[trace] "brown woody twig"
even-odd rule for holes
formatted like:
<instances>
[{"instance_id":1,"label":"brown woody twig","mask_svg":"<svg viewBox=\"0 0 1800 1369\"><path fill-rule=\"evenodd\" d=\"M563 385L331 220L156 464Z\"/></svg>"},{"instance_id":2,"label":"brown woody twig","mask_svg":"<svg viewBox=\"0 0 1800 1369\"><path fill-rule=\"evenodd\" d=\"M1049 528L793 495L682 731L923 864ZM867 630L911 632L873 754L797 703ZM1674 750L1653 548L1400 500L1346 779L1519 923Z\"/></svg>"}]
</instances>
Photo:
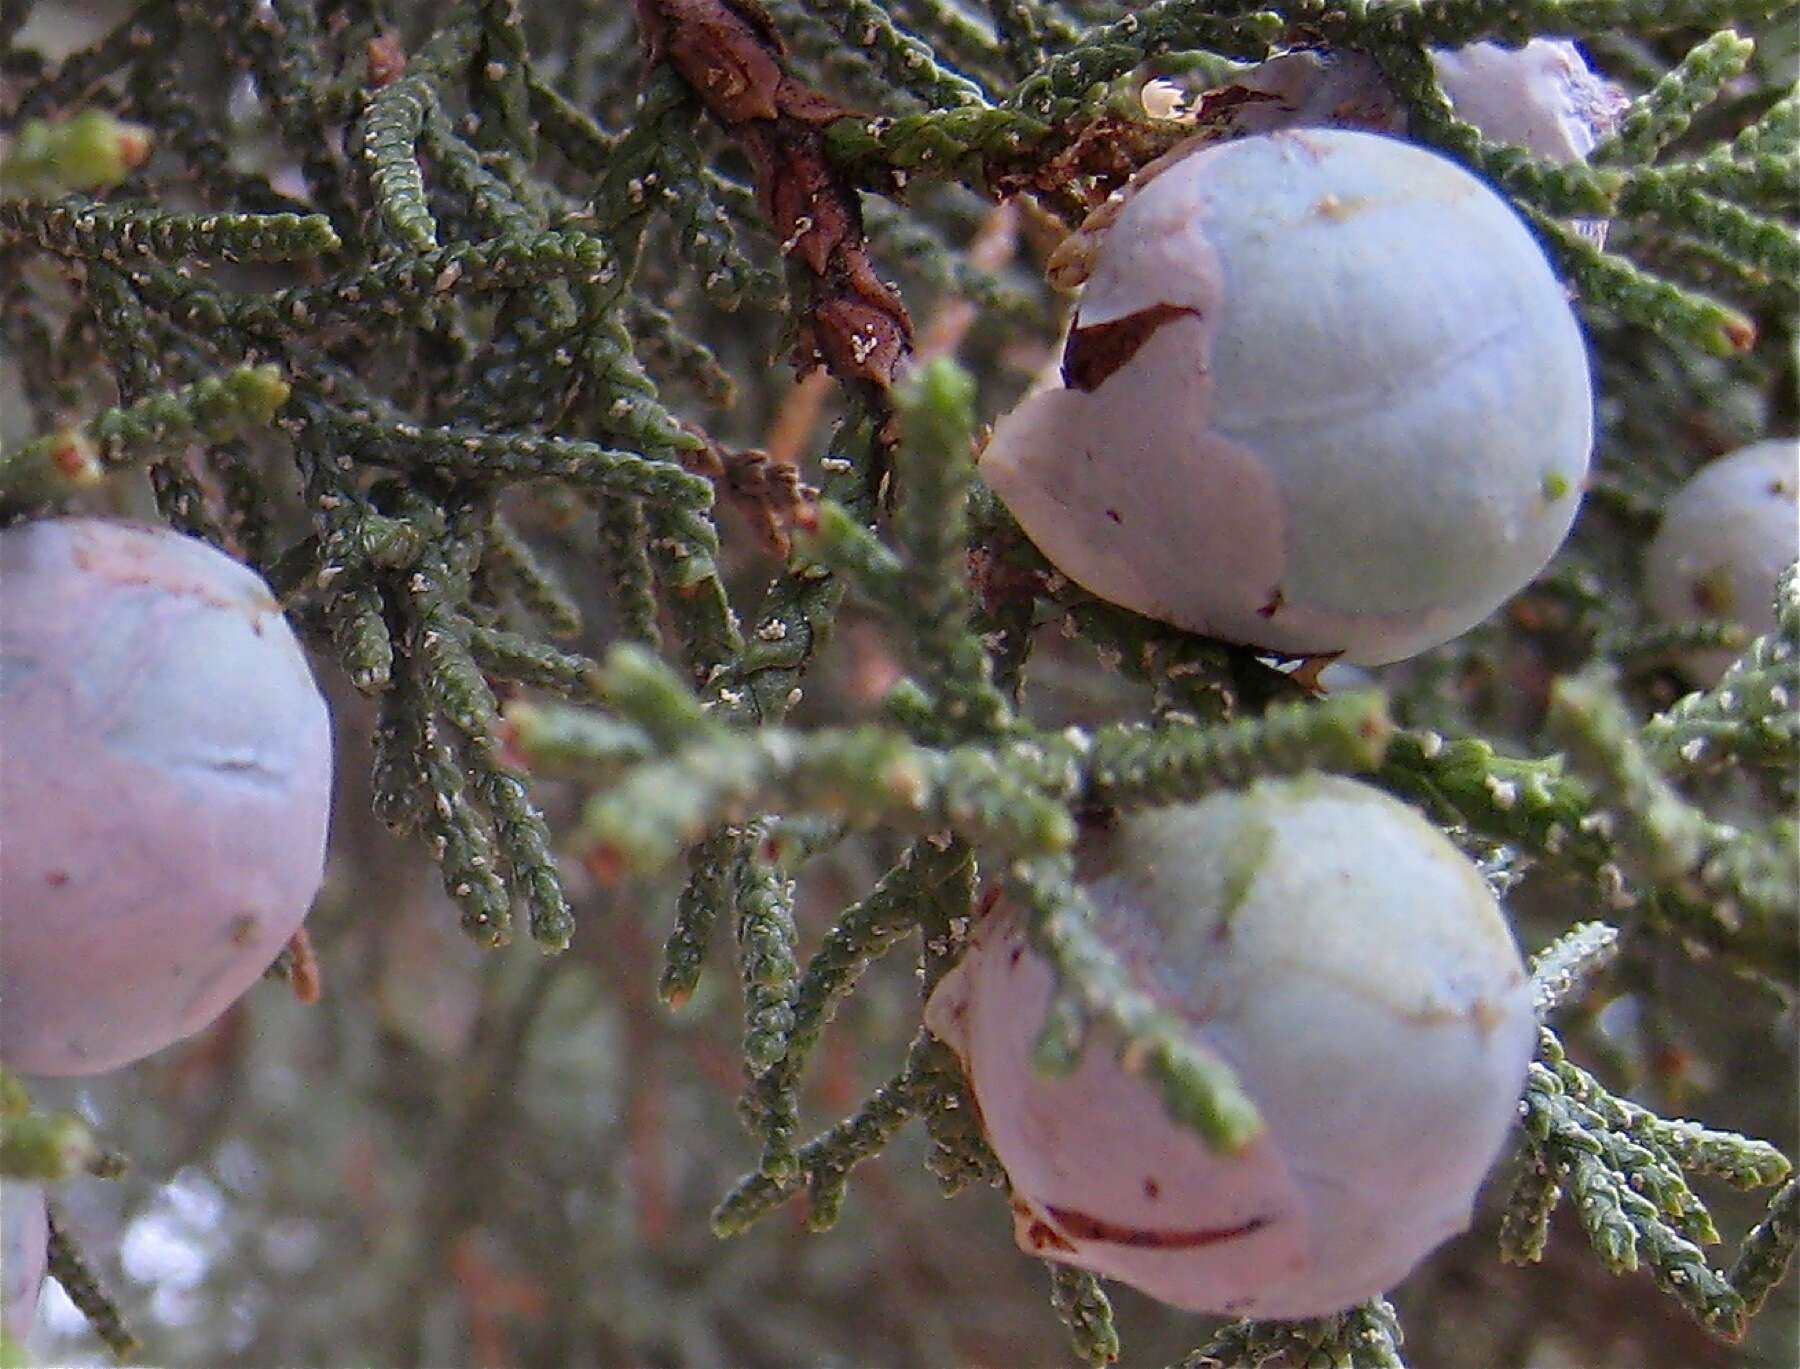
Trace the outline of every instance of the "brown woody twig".
<instances>
[{"instance_id":1,"label":"brown woody twig","mask_svg":"<svg viewBox=\"0 0 1800 1369\"><path fill-rule=\"evenodd\" d=\"M759 203L789 256L807 272L810 297L800 325L796 364L802 374L823 363L839 380L868 382L886 392L911 351L911 324L899 295L876 275L867 247L857 192L826 158L823 129L852 112L790 76L783 65L784 46L771 20L755 0L635 0L640 24L652 60L668 62L696 93L714 119L732 134L752 164Z\"/></svg>"}]
</instances>

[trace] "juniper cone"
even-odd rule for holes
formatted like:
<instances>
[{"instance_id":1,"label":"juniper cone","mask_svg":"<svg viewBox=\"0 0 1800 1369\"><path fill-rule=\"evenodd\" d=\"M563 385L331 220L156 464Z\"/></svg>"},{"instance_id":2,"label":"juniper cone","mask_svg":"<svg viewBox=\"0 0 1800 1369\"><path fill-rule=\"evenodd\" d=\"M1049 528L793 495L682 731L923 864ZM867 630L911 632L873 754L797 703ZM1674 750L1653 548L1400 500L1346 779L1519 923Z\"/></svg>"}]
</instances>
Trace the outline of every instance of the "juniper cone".
<instances>
[{"instance_id":1,"label":"juniper cone","mask_svg":"<svg viewBox=\"0 0 1800 1369\"><path fill-rule=\"evenodd\" d=\"M201 554L227 584L254 585L265 634L147 659L139 647L182 639L147 585L77 565L2 589L0 995L1 1363L931 1369L1052 1364L1657 1369L1794 1364L1800 862L1800 547L1793 521L1800 146L1795 0L1532 0L1524 4L1058 0L276 0L256 6L20 0L0 8L0 538L26 546L75 520ZM290 695L328 706L334 761L322 883L317 786L306 853L284 835L255 756L311 754L247 666L284 637ZM1187 843L1183 816L1318 792L1366 795L1466 897L1426 908L1370 825L1281 821ZM1161 181L1213 215L1205 167L1254 165L1224 219L1174 223L1214 256L1163 253L1134 278L1133 211ZM1383 180L1263 175L1310 147L1433 169L1412 213ZM234 893L306 856L277 927L232 943ZM1147 925L1091 861L1167 831L1177 855L1118 879L1156 892ZM40 889L47 841L81 849L82 926ZM40 1039L108 1044L80 1079L14 1047L20 1012ZM1787 455L1786 475L1738 478L1741 450ZM1463 268L1471 215L1508 244ZM1724 566L1729 596L1659 588ZM1305 615L1356 636L1264 632ZM1233 482L1194 457L1253 452ZM1143 532L1113 538L1107 508L1144 514ZM50 969L21 997L19 947ZM197 927L227 976L182 950Z\"/></svg>"},{"instance_id":2,"label":"juniper cone","mask_svg":"<svg viewBox=\"0 0 1800 1369\"><path fill-rule=\"evenodd\" d=\"M320 885L331 784L332 744L326 705L278 605L258 578L202 541L162 529L100 519L38 519L0 531L0 642L10 676L0 734L8 759L0 784L0 821L7 835L0 871L11 904L0 976L0 1054L14 1069L44 1075L97 1074L134 1061L207 1026L250 986L299 927Z\"/></svg>"}]
</instances>

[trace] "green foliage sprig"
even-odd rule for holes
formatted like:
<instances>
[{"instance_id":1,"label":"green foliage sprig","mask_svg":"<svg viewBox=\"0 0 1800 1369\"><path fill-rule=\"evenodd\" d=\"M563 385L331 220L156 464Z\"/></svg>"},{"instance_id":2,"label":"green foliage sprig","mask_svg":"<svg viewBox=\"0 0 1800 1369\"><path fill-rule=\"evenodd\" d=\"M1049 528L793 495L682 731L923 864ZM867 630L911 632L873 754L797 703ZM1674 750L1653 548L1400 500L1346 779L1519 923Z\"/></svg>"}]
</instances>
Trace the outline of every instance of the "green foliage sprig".
<instances>
[{"instance_id":1,"label":"green foliage sprig","mask_svg":"<svg viewBox=\"0 0 1800 1369\"><path fill-rule=\"evenodd\" d=\"M1742 1335L1747 1305L1728 1274L1708 1265L1701 1247L1720 1240L1706 1208L1688 1185L1684 1171L1713 1174L1745 1188L1778 1183L1791 1171L1788 1161L1770 1145L1662 1119L1610 1095L1593 1077L1569 1061L1555 1035L1545 1030L1527 1081L1524 1103L1527 1169L1509 1204L1502 1251L1512 1260L1528 1262L1541 1258L1550 1217L1560 1194L1569 1194L1585 1231L1606 1266L1619 1274L1647 1266L1659 1285L1715 1333L1734 1340ZM1761 1257L1752 1256L1752 1288L1761 1287Z\"/></svg>"},{"instance_id":2,"label":"green foliage sprig","mask_svg":"<svg viewBox=\"0 0 1800 1369\"><path fill-rule=\"evenodd\" d=\"M277 367L243 367L172 392L145 398L125 408L105 411L83 426L36 439L0 456L0 504L18 506L64 498L103 479L108 469L165 455L196 437L220 441L246 429L268 426L289 395L289 388Z\"/></svg>"}]
</instances>

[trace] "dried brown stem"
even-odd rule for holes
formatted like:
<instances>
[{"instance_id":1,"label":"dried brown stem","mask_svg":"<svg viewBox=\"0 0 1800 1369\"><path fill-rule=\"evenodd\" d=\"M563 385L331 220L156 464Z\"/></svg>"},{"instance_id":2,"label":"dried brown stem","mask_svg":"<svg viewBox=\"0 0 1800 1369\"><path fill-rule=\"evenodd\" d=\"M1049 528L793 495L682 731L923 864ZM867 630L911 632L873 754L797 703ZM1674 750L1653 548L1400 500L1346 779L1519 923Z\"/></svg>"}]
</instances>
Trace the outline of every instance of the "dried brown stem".
<instances>
[{"instance_id":1,"label":"dried brown stem","mask_svg":"<svg viewBox=\"0 0 1800 1369\"><path fill-rule=\"evenodd\" d=\"M289 957L288 983L297 1001L306 1005L317 1003L322 993L322 976L321 969L307 931L303 927L294 933L286 947Z\"/></svg>"},{"instance_id":2,"label":"dried brown stem","mask_svg":"<svg viewBox=\"0 0 1800 1369\"><path fill-rule=\"evenodd\" d=\"M728 448L692 429L706 444L696 451L683 453L683 464L690 470L711 480L720 496L739 510L765 549L785 560L791 545L788 529L804 523L810 516L819 491L804 482L797 464L759 448Z\"/></svg>"},{"instance_id":3,"label":"dried brown stem","mask_svg":"<svg viewBox=\"0 0 1800 1369\"><path fill-rule=\"evenodd\" d=\"M802 374L822 363L839 380L868 382L886 391L911 352L911 324L899 295L876 275L869 253L857 193L826 157L823 128L852 112L790 76L783 64L784 48L772 21L755 0L635 0L640 24L652 60L668 62L690 85L714 119L732 134L752 164L759 203L788 254L807 274L810 296L800 325L796 364Z\"/></svg>"}]
</instances>

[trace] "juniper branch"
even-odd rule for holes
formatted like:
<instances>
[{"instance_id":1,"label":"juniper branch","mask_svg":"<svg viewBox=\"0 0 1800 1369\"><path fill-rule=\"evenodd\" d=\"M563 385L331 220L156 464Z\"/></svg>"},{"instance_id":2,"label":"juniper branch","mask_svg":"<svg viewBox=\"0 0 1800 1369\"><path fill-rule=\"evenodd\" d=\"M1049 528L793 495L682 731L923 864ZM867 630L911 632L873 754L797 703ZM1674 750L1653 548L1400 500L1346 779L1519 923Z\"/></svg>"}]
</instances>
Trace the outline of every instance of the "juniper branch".
<instances>
[{"instance_id":1,"label":"juniper branch","mask_svg":"<svg viewBox=\"0 0 1800 1369\"><path fill-rule=\"evenodd\" d=\"M1195 1131L1208 1145L1223 1151L1235 1150L1256 1137L1264 1123L1223 1060L1195 1048L1183 1026L1132 985L1116 955L1095 933L1084 893L1074 881L1066 858L1051 861L1021 862L1013 868L1011 883L1020 905L1028 910L1027 928L1033 944L1052 966L1063 989L1079 997L1086 1012L1115 1028L1147 1076L1157 1084L1171 1118Z\"/></svg>"},{"instance_id":2,"label":"juniper branch","mask_svg":"<svg viewBox=\"0 0 1800 1369\"><path fill-rule=\"evenodd\" d=\"M986 651L970 627L971 603L963 573L967 531L965 508L974 468L968 457L972 425L972 389L965 375L950 362L929 365L896 395L903 437L899 456L904 481L895 530L906 556L897 555L845 509L830 503L819 506L812 533L802 542L802 552L829 564L886 607L906 626L931 689L936 693L934 736L946 740L987 735L1008 725L1011 711L993 681Z\"/></svg>"},{"instance_id":3,"label":"juniper branch","mask_svg":"<svg viewBox=\"0 0 1800 1369\"><path fill-rule=\"evenodd\" d=\"M530 613L543 623L552 634L559 637L573 636L582 629L580 609L554 569L544 562L506 518L496 514L486 530L485 554Z\"/></svg>"},{"instance_id":4,"label":"juniper branch","mask_svg":"<svg viewBox=\"0 0 1800 1369\"><path fill-rule=\"evenodd\" d=\"M1789 569L1777 590L1777 631L1755 640L1714 686L1686 696L1645 724L1641 736L1649 757L1662 766L1682 765L1694 769L1714 769L1736 761L1781 768L1792 764L1800 747L1800 715L1794 708L1800 697L1800 570Z\"/></svg>"},{"instance_id":5,"label":"juniper branch","mask_svg":"<svg viewBox=\"0 0 1800 1369\"><path fill-rule=\"evenodd\" d=\"M749 853L738 865L736 934L744 996L745 1032L742 1051L746 1068L752 1078L762 1077L781 1064L789 1052L796 1025L795 997L800 972L795 957L796 930L793 911L794 885L762 849L767 841L767 829L755 826L742 836Z\"/></svg>"},{"instance_id":6,"label":"juniper branch","mask_svg":"<svg viewBox=\"0 0 1800 1369\"><path fill-rule=\"evenodd\" d=\"M1120 1352L1119 1338L1113 1324L1111 1305L1097 1278L1089 1272L1056 1262L1047 1262L1051 1285L1051 1304L1059 1318L1069 1328L1072 1351L1081 1362L1097 1369L1118 1360Z\"/></svg>"},{"instance_id":7,"label":"juniper branch","mask_svg":"<svg viewBox=\"0 0 1800 1369\"><path fill-rule=\"evenodd\" d=\"M870 0L800 0L833 27L844 42L867 50L899 87L910 90L932 108L987 105L987 97L978 85L945 66L926 41L897 27L883 9Z\"/></svg>"},{"instance_id":8,"label":"juniper branch","mask_svg":"<svg viewBox=\"0 0 1800 1369\"><path fill-rule=\"evenodd\" d=\"M606 569L605 577L619 624L621 638L655 646L660 641L653 572L648 553L650 534L641 499L627 497L607 499L601 503L597 522L601 565Z\"/></svg>"},{"instance_id":9,"label":"juniper branch","mask_svg":"<svg viewBox=\"0 0 1800 1369\"><path fill-rule=\"evenodd\" d=\"M1550 1164L1535 1152L1524 1159L1521 1171L1506 1200L1499 1235L1500 1258L1509 1263L1522 1265L1540 1262L1548 1243L1550 1221L1563 1194Z\"/></svg>"},{"instance_id":10,"label":"juniper branch","mask_svg":"<svg viewBox=\"0 0 1800 1369\"><path fill-rule=\"evenodd\" d=\"M916 747L877 727L795 733L767 729L751 734L722 733L641 768L589 804L581 826L596 861L609 870L647 872L665 867L683 847L717 825L771 809L804 809L863 826L881 822L918 833L952 826L975 839L1027 854L1062 849L1072 840L1072 824L1062 806L1035 793L1035 779L998 764L981 748L938 751Z\"/></svg>"},{"instance_id":11,"label":"juniper branch","mask_svg":"<svg viewBox=\"0 0 1800 1369\"><path fill-rule=\"evenodd\" d=\"M897 1132L917 1114L918 1101L913 1079L913 1057L931 1042L923 1032L914 1041L906 1066L870 1095L856 1111L800 1148L794 1173L803 1177L813 1205L807 1223L816 1230L833 1225L840 1210L849 1172L857 1164L880 1152ZM715 1209L712 1220L714 1231L721 1236L737 1235L801 1190L797 1181L779 1182L758 1173L746 1177Z\"/></svg>"},{"instance_id":12,"label":"juniper branch","mask_svg":"<svg viewBox=\"0 0 1800 1369\"><path fill-rule=\"evenodd\" d=\"M1619 936L1618 930L1602 922L1586 922L1572 927L1532 959L1530 967L1533 991L1533 1008L1540 1020L1576 998L1592 978L1618 954Z\"/></svg>"},{"instance_id":13,"label":"juniper branch","mask_svg":"<svg viewBox=\"0 0 1800 1369\"><path fill-rule=\"evenodd\" d=\"M54 501L100 481L109 470L163 455L195 439L220 440L252 428L268 426L289 397L289 387L277 367L244 367L98 415L85 425L33 440L0 457L0 500L15 505Z\"/></svg>"},{"instance_id":14,"label":"juniper branch","mask_svg":"<svg viewBox=\"0 0 1800 1369\"><path fill-rule=\"evenodd\" d=\"M1094 732L1086 760L1088 800L1113 807L1137 807L1193 799L1214 789L1242 784L1257 776L1294 774L1316 769L1355 773L1378 768L1392 730L1383 697L1373 692L1339 696L1317 704L1279 706L1260 718L1206 727L1176 721L1156 726L1113 725Z\"/></svg>"},{"instance_id":15,"label":"juniper branch","mask_svg":"<svg viewBox=\"0 0 1800 1369\"><path fill-rule=\"evenodd\" d=\"M1616 131L1588 154L1591 163L1647 163L1685 132L1694 115L1717 99L1723 88L1745 70L1756 45L1728 29L1691 48L1676 67L1627 110Z\"/></svg>"},{"instance_id":16,"label":"juniper branch","mask_svg":"<svg viewBox=\"0 0 1800 1369\"><path fill-rule=\"evenodd\" d=\"M0 200L0 241L24 241L65 256L119 263L143 256L166 260L185 257L230 262L279 262L310 259L333 253L342 245L329 220L320 215L224 213L189 213L132 206Z\"/></svg>"},{"instance_id":17,"label":"juniper branch","mask_svg":"<svg viewBox=\"0 0 1800 1369\"><path fill-rule=\"evenodd\" d=\"M1780 1183L1791 1171L1791 1164L1774 1146L1753 1138L1712 1130L1688 1121L1662 1118L1639 1105L1609 1092L1591 1075L1569 1060L1555 1034L1543 1031L1540 1036L1539 1059L1555 1075L1558 1087L1593 1113L1605 1125L1626 1134L1667 1157L1683 1171L1719 1177L1735 1187L1751 1189Z\"/></svg>"},{"instance_id":18,"label":"juniper branch","mask_svg":"<svg viewBox=\"0 0 1800 1369\"><path fill-rule=\"evenodd\" d=\"M1697 1246L1664 1220L1655 1203L1640 1193L1616 1144L1617 1134L1585 1122L1550 1071L1534 1063L1525 1094L1525 1127L1556 1176L1558 1186L1568 1193L1597 1253L1614 1272L1629 1272L1646 1262L1660 1285L1690 1308L1709 1329L1730 1340L1742 1334L1743 1301L1705 1260ZM1643 1169L1637 1166L1638 1183L1645 1182ZM1678 1174L1669 1181L1685 1189Z\"/></svg>"},{"instance_id":19,"label":"juniper branch","mask_svg":"<svg viewBox=\"0 0 1800 1369\"><path fill-rule=\"evenodd\" d=\"M1773 1198L1764 1218L1746 1237L1728 1276L1728 1281L1742 1299L1746 1313L1752 1315L1761 1309L1769 1294L1783 1277L1800 1242L1800 1180L1790 1180Z\"/></svg>"},{"instance_id":20,"label":"juniper branch","mask_svg":"<svg viewBox=\"0 0 1800 1369\"><path fill-rule=\"evenodd\" d=\"M141 1343L128 1327L116 1304L102 1286L78 1248L52 1213L49 1219L48 1270L102 1342L119 1362L136 1359L142 1350Z\"/></svg>"},{"instance_id":21,"label":"juniper branch","mask_svg":"<svg viewBox=\"0 0 1800 1369\"><path fill-rule=\"evenodd\" d=\"M427 202L423 172L414 150L436 101L429 81L421 75L409 75L381 89L371 102L364 119L361 150L383 228L395 247L422 254L438 247L437 228Z\"/></svg>"},{"instance_id":22,"label":"juniper branch","mask_svg":"<svg viewBox=\"0 0 1800 1369\"><path fill-rule=\"evenodd\" d=\"M472 623L467 630L467 643L471 656L487 674L577 700L591 700L597 697L598 664L589 658L565 652L516 632Z\"/></svg>"},{"instance_id":23,"label":"juniper branch","mask_svg":"<svg viewBox=\"0 0 1800 1369\"><path fill-rule=\"evenodd\" d=\"M1334 1316L1298 1323L1239 1321L1224 1327L1204 1346L1185 1357L1176 1369L1253 1369L1276 1361L1295 1366L1318 1364L1363 1369L1406 1369L1397 1349L1403 1340L1393 1307L1379 1298Z\"/></svg>"},{"instance_id":24,"label":"juniper branch","mask_svg":"<svg viewBox=\"0 0 1800 1369\"><path fill-rule=\"evenodd\" d=\"M869 894L842 912L798 979L791 997L793 1019L782 1058L750 1084L743 1102L765 1144L758 1171L772 1180L791 1178L799 1169L791 1142L798 1123L797 1085L823 1032L866 968L912 932L927 909L948 894L966 906L973 867L967 847L924 840L914 843L900 862L886 873Z\"/></svg>"},{"instance_id":25,"label":"juniper branch","mask_svg":"<svg viewBox=\"0 0 1800 1369\"><path fill-rule=\"evenodd\" d=\"M615 496L654 498L675 509L703 509L711 505L711 485L668 461L647 459L637 454L578 440L376 421L353 413L323 411L315 418L354 460L406 470L433 471L473 479L553 478L597 487Z\"/></svg>"},{"instance_id":26,"label":"juniper branch","mask_svg":"<svg viewBox=\"0 0 1800 1369\"><path fill-rule=\"evenodd\" d=\"M367 694L377 694L389 688L392 682L394 651L391 634L384 613L384 603L379 588L372 583L354 581L338 588L328 601L326 609L328 630L339 659L357 689Z\"/></svg>"}]
</instances>

